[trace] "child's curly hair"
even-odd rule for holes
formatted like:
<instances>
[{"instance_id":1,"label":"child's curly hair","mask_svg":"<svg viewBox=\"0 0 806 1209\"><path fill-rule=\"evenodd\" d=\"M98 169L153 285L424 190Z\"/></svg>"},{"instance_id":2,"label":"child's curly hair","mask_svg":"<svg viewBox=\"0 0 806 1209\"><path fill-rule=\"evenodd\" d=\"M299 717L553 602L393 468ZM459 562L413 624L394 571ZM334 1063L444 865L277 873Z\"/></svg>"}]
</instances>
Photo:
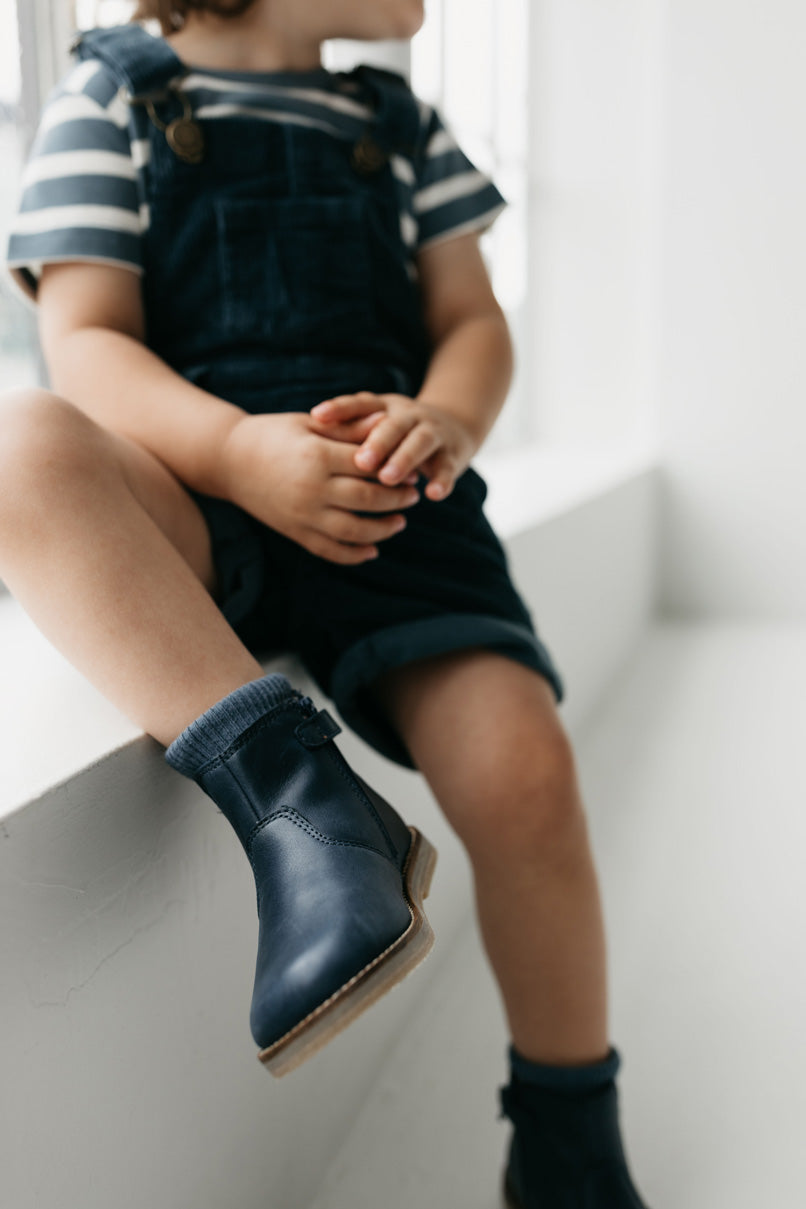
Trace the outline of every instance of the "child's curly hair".
<instances>
[{"instance_id":1,"label":"child's curly hair","mask_svg":"<svg viewBox=\"0 0 806 1209\"><path fill-rule=\"evenodd\" d=\"M219 16L237 16L243 13L253 4L255 0L138 0L137 7L130 20L158 19L164 36L181 28L188 10L200 10L209 11Z\"/></svg>"}]
</instances>

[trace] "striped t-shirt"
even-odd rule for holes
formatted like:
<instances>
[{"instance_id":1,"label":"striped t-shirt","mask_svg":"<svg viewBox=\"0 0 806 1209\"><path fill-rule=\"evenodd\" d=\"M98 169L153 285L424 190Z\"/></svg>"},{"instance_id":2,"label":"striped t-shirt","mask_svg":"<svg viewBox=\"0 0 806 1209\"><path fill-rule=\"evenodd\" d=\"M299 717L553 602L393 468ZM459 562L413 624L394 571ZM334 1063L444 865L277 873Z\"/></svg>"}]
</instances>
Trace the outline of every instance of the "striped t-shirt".
<instances>
[{"instance_id":1,"label":"striped t-shirt","mask_svg":"<svg viewBox=\"0 0 806 1209\"><path fill-rule=\"evenodd\" d=\"M143 273L142 237L150 222L143 175L149 157L149 119L144 104L132 105L106 64L93 58L76 63L47 97L23 175L18 206L11 221L5 259L7 279L32 308L43 263L70 260L102 261ZM419 249L449 237L487 229L507 203L491 179L470 162L436 108L418 98L421 121L419 145L425 149L416 171L414 162L398 152L389 158L399 197L400 229L410 277L416 277L415 254ZM196 117L206 122L238 115L250 120L301 124L353 141L360 137L371 115L359 98L359 85L349 72L332 72L322 66L305 72L245 72L193 67L181 80Z\"/></svg>"}]
</instances>

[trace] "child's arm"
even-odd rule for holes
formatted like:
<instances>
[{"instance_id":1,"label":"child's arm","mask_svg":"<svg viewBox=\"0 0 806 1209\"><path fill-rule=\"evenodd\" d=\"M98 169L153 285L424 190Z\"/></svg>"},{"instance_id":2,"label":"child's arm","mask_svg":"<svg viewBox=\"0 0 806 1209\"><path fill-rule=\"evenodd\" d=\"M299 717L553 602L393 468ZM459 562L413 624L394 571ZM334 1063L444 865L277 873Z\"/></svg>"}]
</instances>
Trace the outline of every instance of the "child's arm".
<instances>
[{"instance_id":1,"label":"child's arm","mask_svg":"<svg viewBox=\"0 0 806 1209\"><path fill-rule=\"evenodd\" d=\"M38 291L40 341L53 388L104 427L132 439L158 457L183 483L201 492L219 495L219 451L234 425L246 414L242 409L189 383L144 344L145 328L139 276L127 269L84 261L44 264Z\"/></svg>"},{"instance_id":2,"label":"child's arm","mask_svg":"<svg viewBox=\"0 0 806 1209\"><path fill-rule=\"evenodd\" d=\"M513 347L505 315L495 296L479 244L478 231L446 240L423 249L416 256L426 323L433 345L431 360L417 398L453 415L467 427L475 442L474 454L488 435L504 404L511 384L514 366Z\"/></svg>"},{"instance_id":3,"label":"child's arm","mask_svg":"<svg viewBox=\"0 0 806 1209\"><path fill-rule=\"evenodd\" d=\"M417 399L397 394L374 395L367 391L326 401L311 411L325 433L330 425L383 409L386 415L377 422L355 455L356 466L375 472L381 481L393 485L417 468L430 479L425 493L433 500L445 498L488 434L505 401L513 373L513 350L506 319L495 297L478 244L477 232L425 247L417 256L426 323L435 348Z\"/></svg>"}]
</instances>

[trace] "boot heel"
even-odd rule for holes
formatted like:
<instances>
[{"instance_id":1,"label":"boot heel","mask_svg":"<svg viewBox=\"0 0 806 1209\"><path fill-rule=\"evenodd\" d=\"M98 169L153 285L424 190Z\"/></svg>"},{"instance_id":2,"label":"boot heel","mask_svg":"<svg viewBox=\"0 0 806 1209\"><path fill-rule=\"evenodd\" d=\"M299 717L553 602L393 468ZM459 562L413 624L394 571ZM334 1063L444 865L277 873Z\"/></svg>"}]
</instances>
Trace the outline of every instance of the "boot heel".
<instances>
[{"instance_id":1,"label":"boot heel","mask_svg":"<svg viewBox=\"0 0 806 1209\"><path fill-rule=\"evenodd\" d=\"M410 925L392 944L280 1039L258 1053L259 1059L274 1076L280 1077L290 1072L314 1054L388 991L392 989L428 955L434 943L433 931L423 909L423 899L428 895L437 857L437 850L415 827L409 826L412 838L403 871L403 887L411 914Z\"/></svg>"}]
</instances>

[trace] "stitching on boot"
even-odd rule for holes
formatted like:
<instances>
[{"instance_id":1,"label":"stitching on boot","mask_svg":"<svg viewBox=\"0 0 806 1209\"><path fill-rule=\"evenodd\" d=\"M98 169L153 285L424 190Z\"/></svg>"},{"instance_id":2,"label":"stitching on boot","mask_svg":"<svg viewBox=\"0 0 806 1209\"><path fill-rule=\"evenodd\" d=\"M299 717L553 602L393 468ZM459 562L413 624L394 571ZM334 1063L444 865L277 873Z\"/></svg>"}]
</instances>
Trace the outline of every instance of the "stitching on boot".
<instances>
[{"instance_id":1,"label":"stitching on boot","mask_svg":"<svg viewBox=\"0 0 806 1209\"><path fill-rule=\"evenodd\" d=\"M387 844L389 857L396 863L398 852L384 823L370 799L355 778L341 753L332 741L323 745L319 750L326 753L347 785L357 794L377 824ZM289 698L275 706L253 724L232 744L196 772L196 779L221 765L225 765L228 759L257 734L271 725L279 713L299 704L301 698L298 694L294 699ZM252 807L251 798L246 794L246 799Z\"/></svg>"},{"instance_id":2,"label":"stitching on boot","mask_svg":"<svg viewBox=\"0 0 806 1209\"><path fill-rule=\"evenodd\" d=\"M231 780L236 786L243 800L248 806L250 813L258 820L259 816L256 812L255 806L250 795L245 787L241 782L234 767L226 761L222 761L224 770Z\"/></svg>"},{"instance_id":3,"label":"stitching on boot","mask_svg":"<svg viewBox=\"0 0 806 1209\"><path fill-rule=\"evenodd\" d=\"M268 825L279 818L286 818L316 839L324 844L353 847L362 849L380 856L385 860L389 860L388 855L369 845L358 841L340 840L329 837L318 829L294 809L289 807L281 807L257 823L250 832L247 838L247 850L251 858L251 852L254 841L258 834Z\"/></svg>"},{"instance_id":4,"label":"stitching on boot","mask_svg":"<svg viewBox=\"0 0 806 1209\"><path fill-rule=\"evenodd\" d=\"M321 750L326 753L334 764L339 773L348 785L358 796L368 809L385 838L389 851L389 855L394 861L397 857L397 851L383 822L373 804L352 773L346 761L335 745L326 744Z\"/></svg>"}]
</instances>

